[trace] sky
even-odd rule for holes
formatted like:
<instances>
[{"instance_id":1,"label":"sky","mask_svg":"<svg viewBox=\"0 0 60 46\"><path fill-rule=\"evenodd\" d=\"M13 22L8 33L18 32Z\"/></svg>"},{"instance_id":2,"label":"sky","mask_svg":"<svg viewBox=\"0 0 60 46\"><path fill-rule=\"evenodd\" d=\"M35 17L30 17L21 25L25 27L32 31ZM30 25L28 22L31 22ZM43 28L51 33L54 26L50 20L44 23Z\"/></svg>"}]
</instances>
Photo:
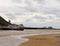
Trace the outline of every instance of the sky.
<instances>
[{"instance_id":1,"label":"sky","mask_svg":"<svg viewBox=\"0 0 60 46\"><path fill-rule=\"evenodd\" d=\"M38 27L47 27L51 26L55 28L60 28L60 0L0 0L0 16L1 16L7 20L7 21L10 20L11 20L11 23L19 24L23 24L25 26Z\"/></svg>"}]
</instances>

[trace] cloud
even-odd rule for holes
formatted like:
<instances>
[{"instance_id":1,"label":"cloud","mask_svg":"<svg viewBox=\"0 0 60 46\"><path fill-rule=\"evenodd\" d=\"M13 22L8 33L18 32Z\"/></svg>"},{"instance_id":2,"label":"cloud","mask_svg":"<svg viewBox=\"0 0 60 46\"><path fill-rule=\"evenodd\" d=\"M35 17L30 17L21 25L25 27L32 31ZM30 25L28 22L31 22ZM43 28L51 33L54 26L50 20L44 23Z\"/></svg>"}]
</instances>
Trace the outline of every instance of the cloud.
<instances>
[{"instance_id":1,"label":"cloud","mask_svg":"<svg viewBox=\"0 0 60 46\"><path fill-rule=\"evenodd\" d=\"M17 23L20 24L21 23L25 24L25 25L32 26L33 25L33 26L36 25L36 26L39 26L39 24L42 25L42 26L45 25L45 26L48 26L50 24L51 26L53 26L55 22L58 25L57 23L60 23L60 1L59 0L0 0L0 12L1 14L4 14L0 16L3 16L6 20L9 20L10 19L12 21L12 23ZM52 22L54 22L52 23ZM44 24L44 23L46 23ZM30 25L29 24L30 24ZM46 25L45 24L46 24Z\"/></svg>"}]
</instances>

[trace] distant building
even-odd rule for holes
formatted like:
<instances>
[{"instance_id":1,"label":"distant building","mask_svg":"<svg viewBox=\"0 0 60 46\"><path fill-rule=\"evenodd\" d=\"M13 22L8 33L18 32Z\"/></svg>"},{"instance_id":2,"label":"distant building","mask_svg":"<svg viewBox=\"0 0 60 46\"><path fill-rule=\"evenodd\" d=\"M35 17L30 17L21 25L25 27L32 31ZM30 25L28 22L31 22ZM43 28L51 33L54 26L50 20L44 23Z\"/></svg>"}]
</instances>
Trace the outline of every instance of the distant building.
<instances>
[{"instance_id":1,"label":"distant building","mask_svg":"<svg viewBox=\"0 0 60 46\"><path fill-rule=\"evenodd\" d=\"M13 30L23 30L24 28L23 24L17 25L15 24L11 24L11 23L10 19L8 23L4 18L3 19L0 15L0 29L4 29Z\"/></svg>"}]
</instances>

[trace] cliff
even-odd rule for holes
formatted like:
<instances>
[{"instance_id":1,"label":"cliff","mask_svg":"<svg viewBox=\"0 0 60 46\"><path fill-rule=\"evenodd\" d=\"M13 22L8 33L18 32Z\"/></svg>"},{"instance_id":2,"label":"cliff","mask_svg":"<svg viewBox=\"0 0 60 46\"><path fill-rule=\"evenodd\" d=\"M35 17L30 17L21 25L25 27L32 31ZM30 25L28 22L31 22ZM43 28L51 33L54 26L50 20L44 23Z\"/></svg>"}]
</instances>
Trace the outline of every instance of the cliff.
<instances>
[{"instance_id":1,"label":"cliff","mask_svg":"<svg viewBox=\"0 0 60 46\"><path fill-rule=\"evenodd\" d=\"M11 24L12 23L7 22L5 19L0 16L0 26L7 26Z\"/></svg>"}]
</instances>

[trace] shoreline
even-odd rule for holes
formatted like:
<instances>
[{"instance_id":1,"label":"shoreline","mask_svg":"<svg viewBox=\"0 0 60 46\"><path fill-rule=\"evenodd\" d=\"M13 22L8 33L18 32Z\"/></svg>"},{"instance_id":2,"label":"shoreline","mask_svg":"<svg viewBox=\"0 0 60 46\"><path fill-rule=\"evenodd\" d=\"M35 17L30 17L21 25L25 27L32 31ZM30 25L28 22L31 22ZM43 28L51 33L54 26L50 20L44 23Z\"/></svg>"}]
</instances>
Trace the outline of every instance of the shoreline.
<instances>
[{"instance_id":1,"label":"shoreline","mask_svg":"<svg viewBox=\"0 0 60 46\"><path fill-rule=\"evenodd\" d=\"M60 34L44 34L42 35L37 35L25 37L22 38L25 38L30 39L28 41L23 43L17 46L60 46Z\"/></svg>"}]
</instances>

